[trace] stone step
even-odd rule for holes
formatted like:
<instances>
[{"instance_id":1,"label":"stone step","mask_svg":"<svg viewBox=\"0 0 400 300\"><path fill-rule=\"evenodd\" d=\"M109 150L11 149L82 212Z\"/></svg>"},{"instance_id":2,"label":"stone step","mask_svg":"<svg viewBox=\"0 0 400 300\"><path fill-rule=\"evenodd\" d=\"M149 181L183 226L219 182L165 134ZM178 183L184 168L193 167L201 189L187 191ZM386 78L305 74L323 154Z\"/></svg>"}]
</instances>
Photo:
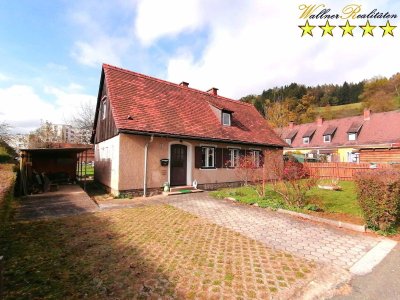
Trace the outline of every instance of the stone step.
<instances>
[{"instance_id":1,"label":"stone step","mask_svg":"<svg viewBox=\"0 0 400 300\"><path fill-rule=\"evenodd\" d=\"M192 186L173 186L175 187L170 187L170 192L175 192L191 190L195 190L196 189Z\"/></svg>"},{"instance_id":2,"label":"stone step","mask_svg":"<svg viewBox=\"0 0 400 300\"><path fill-rule=\"evenodd\" d=\"M203 192L203 190L197 189L182 189L182 190L166 192L161 193L165 196L177 195L181 194L196 193Z\"/></svg>"}]
</instances>

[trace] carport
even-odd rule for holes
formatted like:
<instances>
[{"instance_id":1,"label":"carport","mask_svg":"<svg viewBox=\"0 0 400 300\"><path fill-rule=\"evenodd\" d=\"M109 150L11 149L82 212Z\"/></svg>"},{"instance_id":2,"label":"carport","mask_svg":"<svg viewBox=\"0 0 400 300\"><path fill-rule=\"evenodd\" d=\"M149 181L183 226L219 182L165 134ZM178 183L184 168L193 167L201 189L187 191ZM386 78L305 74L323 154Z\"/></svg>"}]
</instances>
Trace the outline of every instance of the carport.
<instances>
[{"instance_id":1,"label":"carport","mask_svg":"<svg viewBox=\"0 0 400 300\"><path fill-rule=\"evenodd\" d=\"M87 154L90 147L83 147L55 148L40 148L22 149L20 155L20 191L22 195L26 195L34 193L53 191L58 190L58 185L65 184L72 184L77 183L78 179L83 180L84 188L86 184L86 176L83 176L83 165L87 163Z\"/></svg>"}]
</instances>

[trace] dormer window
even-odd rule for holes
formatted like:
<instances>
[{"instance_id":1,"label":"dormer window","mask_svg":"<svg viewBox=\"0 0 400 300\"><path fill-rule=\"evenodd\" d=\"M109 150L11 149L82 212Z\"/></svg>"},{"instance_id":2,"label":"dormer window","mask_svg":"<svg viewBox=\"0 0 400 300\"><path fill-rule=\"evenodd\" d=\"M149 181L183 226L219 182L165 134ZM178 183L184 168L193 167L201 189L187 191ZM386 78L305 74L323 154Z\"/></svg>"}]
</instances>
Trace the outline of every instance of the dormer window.
<instances>
[{"instance_id":1,"label":"dormer window","mask_svg":"<svg viewBox=\"0 0 400 300\"><path fill-rule=\"evenodd\" d=\"M357 138L357 133L348 133L348 140L351 141L355 141Z\"/></svg>"},{"instance_id":2,"label":"dormer window","mask_svg":"<svg viewBox=\"0 0 400 300\"><path fill-rule=\"evenodd\" d=\"M330 143L332 140L332 138L335 133L337 129L337 127L333 125L329 125L326 129L324 133L323 132L323 137L324 143Z\"/></svg>"},{"instance_id":3,"label":"dormer window","mask_svg":"<svg viewBox=\"0 0 400 300\"><path fill-rule=\"evenodd\" d=\"M231 113L227 112L224 112L223 110L222 115L222 124L226 126L231 126Z\"/></svg>"},{"instance_id":4,"label":"dormer window","mask_svg":"<svg viewBox=\"0 0 400 300\"><path fill-rule=\"evenodd\" d=\"M285 138L285 142L289 145L291 145L293 140L297 134L299 132L296 130L292 130Z\"/></svg>"},{"instance_id":5,"label":"dormer window","mask_svg":"<svg viewBox=\"0 0 400 300\"><path fill-rule=\"evenodd\" d=\"M314 134L316 130L315 128L309 128L303 135L303 144L309 144L311 139Z\"/></svg>"},{"instance_id":6,"label":"dormer window","mask_svg":"<svg viewBox=\"0 0 400 300\"><path fill-rule=\"evenodd\" d=\"M323 136L324 138L324 142L326 143L330 143L331 141L331 137L333 136L329 135L325 135Z\"/></svg>"},{"instance_id":7,"label":"dormer window","mask_svg":"<svg viewBox=\"0 0 400 300\"><path fill-rule=\"evenodd\" d=\"M347 132L348 136L348 140L351 141L356 141L359 133L363 124L359 122L353 122Z\"/></svg>"}]
</instances>

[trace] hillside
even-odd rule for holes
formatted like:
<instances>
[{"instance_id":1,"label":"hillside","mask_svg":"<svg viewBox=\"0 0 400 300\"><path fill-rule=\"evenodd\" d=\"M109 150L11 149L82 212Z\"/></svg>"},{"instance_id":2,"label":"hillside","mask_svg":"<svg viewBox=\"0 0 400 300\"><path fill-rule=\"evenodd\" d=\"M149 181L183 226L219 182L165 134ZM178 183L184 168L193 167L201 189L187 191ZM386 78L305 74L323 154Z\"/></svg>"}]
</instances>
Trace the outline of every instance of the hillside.
<instances>
[{"instance_id":1,"label":"hillside","mask_svg":"<svg viewBox=\"0 0 400 300\"><path fill-rule=\"evenodd\" d=\"M352 83L344 82L342 85L326 84L315 86L307 86L295 83L279 87L270 88L257 95L249 95L241 98L240 101L253 104L258 111L267 119L272 126L277 127L284 127L291 121L300 124L314 121L317 116L321 116L327 119L339 118L358 115L362 113L364 107L368 107L375 112L381 112L395 110L400 108L400 72L389 78L383 77L377 77L356 83Z\"/></svg>"},{"instance_id":2,"label":"hillside","mask_svg":"<svg viewBox=\"0 0 400 300\"><path fill-rule=\"evenodd\" d=\"M320 116L326 120L328 120L347 117L360 115L363 111L363 104L361 103L352 103L350 104L349 104L334 106L319 107L315 108L315 114L319 116Z\"/></svg>"}]
</instances>

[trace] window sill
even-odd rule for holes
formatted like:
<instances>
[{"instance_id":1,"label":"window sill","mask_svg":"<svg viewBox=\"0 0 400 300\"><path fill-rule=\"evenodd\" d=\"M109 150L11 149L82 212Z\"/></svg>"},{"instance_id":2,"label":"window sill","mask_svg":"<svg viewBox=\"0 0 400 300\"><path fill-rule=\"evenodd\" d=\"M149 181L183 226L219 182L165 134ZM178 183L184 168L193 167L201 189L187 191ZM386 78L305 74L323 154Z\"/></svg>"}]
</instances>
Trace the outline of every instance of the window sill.
<instances>
[{"instance_id":1,"label":"window sill","mask_svg":"<svg viewBox=\"0 0 400 300\"><path fill-rule=\"evenodd\" d=\"M215 170L218 168L214 167L202 167L198 170Z\"/></svg>"}]
</instances>

